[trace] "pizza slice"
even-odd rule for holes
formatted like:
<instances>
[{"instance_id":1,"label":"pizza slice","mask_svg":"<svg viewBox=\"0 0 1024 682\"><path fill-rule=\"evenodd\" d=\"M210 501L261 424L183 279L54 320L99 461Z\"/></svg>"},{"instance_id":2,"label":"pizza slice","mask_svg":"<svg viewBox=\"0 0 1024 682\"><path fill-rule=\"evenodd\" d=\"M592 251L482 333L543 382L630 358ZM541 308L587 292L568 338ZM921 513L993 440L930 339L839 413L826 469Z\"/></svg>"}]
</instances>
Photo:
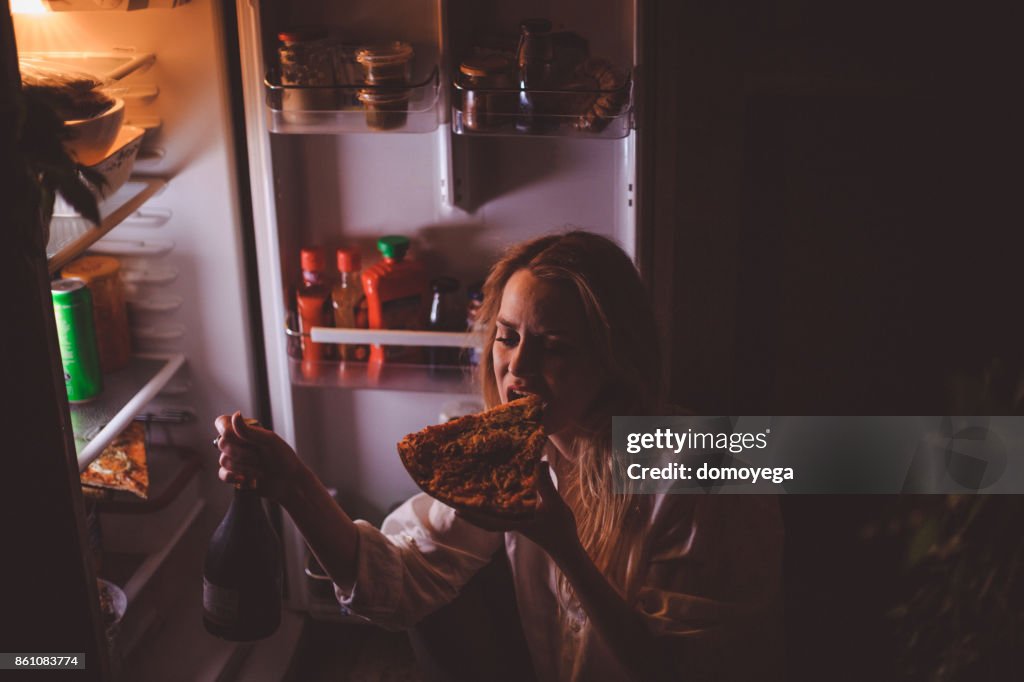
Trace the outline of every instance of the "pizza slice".
<instances>
[{"instance_id":1,"label":"pizza slice","mask_svg":"<svg viewBox=\"0 0 1024 682\"><path fill-rule=\"evenodd\" d=\"M523 518L535 512L538 501L536 490L536 471L546 440L541 424L543 405L539 397L531 395L496 407L479 414L466 416L410 434L398 444L398 451L405 466L418 486L430 495L450 506L468 509L505 518Z\"/></svg>"},{"instance_id":2,"label":"pizza slice","mask_svg":"<svg viewBox=\"0 0 1024 682\"><path fill-rule=\"evenodd\" d=\"M149 480L145 444L145 430L143 425L134 421L129 427L122 431L80 475L81 483L85 486L107 489L128 491L143 499L147 499Z\"/></svg>"}]
</instances>

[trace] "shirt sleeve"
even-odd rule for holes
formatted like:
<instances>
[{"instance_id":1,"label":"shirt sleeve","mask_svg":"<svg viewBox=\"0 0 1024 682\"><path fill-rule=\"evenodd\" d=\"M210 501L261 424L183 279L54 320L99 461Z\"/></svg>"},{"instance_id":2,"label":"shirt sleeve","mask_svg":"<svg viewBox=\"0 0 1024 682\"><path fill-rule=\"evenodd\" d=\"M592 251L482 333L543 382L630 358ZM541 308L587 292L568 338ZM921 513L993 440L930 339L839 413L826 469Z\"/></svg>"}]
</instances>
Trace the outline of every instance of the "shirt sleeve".
<instances>
[{"instance_id":1,"label":"shirt sleeve","mask_svg":"<svg viewBox=\"0 0 1024 682\"><path fill-rule=\"evenodd\" d=\"M363 521L355 521L359 537L356 579L350 592L336 585L335 592L340 604L349 611L388 629L402 629L410 627L435 610L454 599L463 585L481 568L488 563L504 542L504 534L485 531L457 517L453 509L424 494L419 494L410 499L386 518L380 530Z\"/></svg>"},{"instance_id":2,"label":"shirt sleeve","mask_svg":"<svg viewBox=\"0 0 1024 682\"><path fill-rule=\"evenodd\" d=\"M776 496L732 495L668 495L658 501L653 518L647 575L637 595L637 606L651 630L690 676L702 680L701 670L717 679L775 679L781 674L783 651L781 607L783 531Z\"/></svg>"}]
</instances>

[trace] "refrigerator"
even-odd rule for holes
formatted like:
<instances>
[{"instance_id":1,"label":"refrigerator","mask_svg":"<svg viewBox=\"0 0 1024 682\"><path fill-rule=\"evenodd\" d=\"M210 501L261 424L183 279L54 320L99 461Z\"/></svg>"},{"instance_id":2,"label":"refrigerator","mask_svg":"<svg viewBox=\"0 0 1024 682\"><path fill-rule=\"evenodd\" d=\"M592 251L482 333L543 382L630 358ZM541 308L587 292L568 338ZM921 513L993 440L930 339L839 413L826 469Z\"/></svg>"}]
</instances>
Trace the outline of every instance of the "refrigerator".
<instances>
[{"instance_id":1,"label":"refrigerator","mask_svg":"<svg viewBox=\"0 0 1024 682\"><path fill-rule=\"evenodd\" d=\"M468 285L481 280L505 246L553 231L582 228L608 236L638 258L638 107L642 73L639 7L637 0L481 2L467 0L329 1L11 0L19 55L44 58L109 78L108 89L125 100L125 124L143 129L141 148L128 183L101 203L102 227L89 226L58 200L47 253L51 277L78 253L110 254L122 259L135 356L129 369L110 377L98 403L69 408L80 469L133 420L146 420L156 503L142 509L110 504L78 528L98 527L103 554L97 573L123 588L129 600L111 657L112 675L126 680L279 679L293 654L305 619L352 620L307 572L308 549L286 515L272 509L285 555L285 619L276 636L255 644L235 645L209 637L200 624L202 559L206 541L227 507L228 489L216 480L215 416L236 411L257 417L290 443L354 517L380 522L391 508L417 492L394 447L405 434L481 405L472 366L328 361L302 364L296 339L345 342L345 330L298 330L293 310L302 248L355 246L367 267L379 258L374 245L381 235L404 234L430 275L457 278L461 305ZM588 55L587 68L615 74L563 89L525 90L516 82L476 88L459 69L470 55L501 53L515 58L523 19L545 18L558 38L557 49ZM342 81L341 71L361 68L354 51L398 40L412 47L398 119L372 119L369 88ZM331 85L289 82L286 31L326 37L336 79ZM542 97L548 114L524 122L523 94ZM594 125L597 98L608 97ZM416 342L430 345L430 331Z\"/></svg>"}]
</instances>

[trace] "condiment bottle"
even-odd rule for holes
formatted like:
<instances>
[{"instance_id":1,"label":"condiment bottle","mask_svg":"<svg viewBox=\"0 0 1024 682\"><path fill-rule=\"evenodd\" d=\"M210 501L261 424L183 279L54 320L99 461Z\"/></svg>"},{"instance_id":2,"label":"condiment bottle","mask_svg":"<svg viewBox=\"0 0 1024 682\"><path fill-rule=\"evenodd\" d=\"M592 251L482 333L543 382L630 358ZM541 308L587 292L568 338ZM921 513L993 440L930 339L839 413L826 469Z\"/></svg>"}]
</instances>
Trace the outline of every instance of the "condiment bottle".
<instances>
[{"instance_id":1,"label":"condiment bottle","mask_svg":"<svg viewBox=\"0 0 1024 682\"><path fill-rule=\"evenodd\" d=\"M440 277L430 281L432 295L427 327L431 331L441 331L446 332L461 331L462 320L454 300L454 294L459 288L459 281L450 277ZM458 349L451 347L428 347L428 363L432 366L442 366L458 364Z\"/></svg>"},{"instance_id":2,"label":"condiment bottle","mask_svg":"<svg viewBox=\"0 0 1024 682\"><path fill-rule=\"evenodd\" d=\"M550 126L541 116L544 108L543 94L531 91L551 90L554 86L554 62L555 56L551 21L542 18L524 19L519 27L521 31L517 51L516 65L518 70L519 104L519 116L516 126L519 131L533 133L540 132Z\"/></svg>"},{"instance_id":3,"label":"condiment bottle","mask_svg":"<svg viewBox=\"0 0 1024 682\"><path fill-rule=\"evenodd\" d=\"M426 306L429 301L428 277L422 264L415 260L406 258L411 241L403 236L393 235L380 238L376 245L383 259L362 272L362 280L367 302L368 322L369 329L421 329L426 318ZM422 362L422 355L417 348L396 346L383 347L374 343L370 352L370 363L375 364L383 362Z\"/></svg>"},{"instance_id":4,"label":"condiment bottle","mask_svg":"<svg viewBox=\"0 0 1024 682\"><path fill-rule=\"evenodd\" d=\"M92 296L94 321L101 368L105 374L127 366L131 356L131 340L127 314L124 287L120 277L120 263L115 257L90 255L79 258L62 268L62 278L67 279L76 279L84 281Z\"/></svg>"},{"instance_id":5,"label":"condiment bottle","mask_svg":"<svg viewBox=\"0 0 1024 682\"><path fill-rule=\"evenodd\" d=\"M235 483L233 501L209 543L203 569L203 623L209 633L230 641L250 641L264 638L277 631L281 618L282 571L280 543L263 507L254 479Z\"/></svg>"},{"instance_id":6,"label":"condiment bottle","mask_svg":"<svg viewBox=\"0 0 1024 682\"><path fill-rule=\"evenodd\" d=\"M339 248L336 253L337 265L340 277L333 289L332 296L335 328L367 328L366 298L364 294L361 279L361 260L359 252L353 248ZM338 351L342 361L351 361L366 362L369 355L369 346L361 344L339 344Z\"/></svg>"},{"instance_id":7,"label":"condiment bottle","mask_svg":"<svg viewBox=\"0 0 1024 682\"><path fill-rule=\"evenodd\" d=\"M327 276L323 251L317 248L304 248L301 252L302 282L296 293L297 314L301 339L302 372L309 377L318 374L318 363L334 359L333 345L312 342L308 335L311 328L315 326L326 327L333 326L333 307L331 301L330 280Z\"/></svg>"}]
</instances>

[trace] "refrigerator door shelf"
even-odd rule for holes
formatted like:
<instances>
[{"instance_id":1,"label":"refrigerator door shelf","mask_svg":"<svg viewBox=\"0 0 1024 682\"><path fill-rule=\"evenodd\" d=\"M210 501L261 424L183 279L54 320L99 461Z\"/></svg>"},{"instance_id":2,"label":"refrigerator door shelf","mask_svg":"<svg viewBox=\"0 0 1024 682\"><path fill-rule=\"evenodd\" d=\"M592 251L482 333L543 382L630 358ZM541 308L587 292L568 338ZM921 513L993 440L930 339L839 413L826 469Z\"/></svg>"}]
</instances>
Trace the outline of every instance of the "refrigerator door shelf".
<instances>
[{"instance_id":1,"label":"refrigerator door shelf","mask_svg":"<svg viewBox=\"0 0 1024 682\"><path fill-rule=\"evenodd\" d=\"M476 368L472 366L435 366L404 364L380 364L349 362L311 362L289 357L288 362L291 382L293 386L325 388L364 389L467 395L477 395L479 391L475 385Z\"/></svg>"},{"instance_id":2,"label":"refrigerator door shelf","mask_svg":"<svg viewBox=\"0 0 1024 682\"><path fill-rule=\"evenodd\" d=\"M412 84L405 88L363 85L341 86L306 86L280 85L277 75L272 72L264 81L269 131L274 133L299 134L376 133L424 133L436 130L440 122L439 100L440 88L439 72L436 65L424 81Z\"/></svg>"},{"instance_id":3,"label":"refrigerator door shelf","mask_svg":"<svg viewBox=\"0 0 1024 682\"><path fill-rule=\"evenodd\" d=\"M454 133L461 135L569 137L579 139L621 139L627 137L634 126L632 80L628 77L621 87L610 90L532 90L477 88L468 88L456 80L452 85L452 128ZM542 112L527 116L520 112L521 102L531 102Z\"/></svg>"}]
</instances>

